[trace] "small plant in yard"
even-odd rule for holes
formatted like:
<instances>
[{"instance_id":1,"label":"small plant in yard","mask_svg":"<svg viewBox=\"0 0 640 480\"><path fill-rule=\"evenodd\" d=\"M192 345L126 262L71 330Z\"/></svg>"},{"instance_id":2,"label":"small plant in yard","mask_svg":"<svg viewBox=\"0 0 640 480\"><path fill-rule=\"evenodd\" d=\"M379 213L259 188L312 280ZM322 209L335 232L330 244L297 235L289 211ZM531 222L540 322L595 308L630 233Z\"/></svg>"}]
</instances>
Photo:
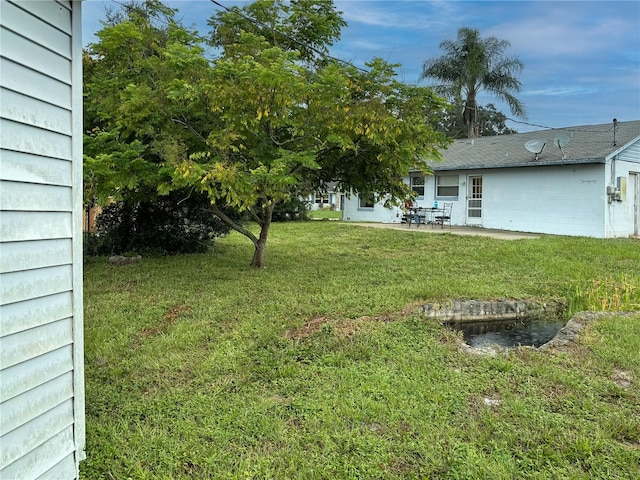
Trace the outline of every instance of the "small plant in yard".
<instances>
[{"instance_id":1,"label":"small plant in yard","mask_svg":"<svg viewBox=\"0 0 640 480\"><path fill-rule=\"evenodd\" d=\"M574 345L546 352L525 347L494 357L472 356L460 350L461 335L416 314L416 306L456 299L518 298L533 301L568 301L557 292L573 292L576 285L604 285L608 296L617 292L625 309L637 303L637 275L620 276L620 269L640 264L640 252L632 241L557 237L512 241L361 227L340 222L284 222L272 225L270 268L256 270L245 264L251 249L237 232L219 240L208 253L148 258L124 268L111 266L105 258L89 258L85 266L85 334L87 457L81 464L82 479L249 479L450 479L640 479L640 315L610 316L588 324Z\"/></svg>"},{"instance_id":2,"label":"small plant in yard","mask_svg":"<svg viewBox=\"0 0 640 480\"><path fill-rule=\"evenodd\" d=\"M576 287L574 292L570 299L571 310L575 311L582 310L605 311L633 311L640 310L640 275L623 273L618 275L608 277L601 279L593 279L586 283Z\"/></svg>"}]
</instances>

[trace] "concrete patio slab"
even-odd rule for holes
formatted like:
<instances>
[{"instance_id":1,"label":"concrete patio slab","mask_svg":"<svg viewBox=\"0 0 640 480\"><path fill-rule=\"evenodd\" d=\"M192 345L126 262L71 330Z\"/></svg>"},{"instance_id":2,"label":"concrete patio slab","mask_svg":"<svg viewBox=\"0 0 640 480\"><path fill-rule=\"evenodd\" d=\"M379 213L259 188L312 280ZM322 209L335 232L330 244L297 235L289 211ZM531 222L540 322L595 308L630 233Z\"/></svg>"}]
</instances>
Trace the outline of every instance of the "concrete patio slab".
<instances>
[{"instance_id":1,"label":"concrete patio slab","mask_svg":"<svg viewBox=\"0 0 640 480\"><path fill-rule=\"evenodd\" d=\"M481 236L504 240L537 239L540 235L531 233L500 230L487 229L479 227L465 226L456 226L441 228L440 226L422 225L416 227L414 223L410 226L406 224L390 223L347 222L344 224L373 228L382 228L400 230L410 232L421 233L442 234L449 233L455 235Z\"/></svg>"}]
</instances>

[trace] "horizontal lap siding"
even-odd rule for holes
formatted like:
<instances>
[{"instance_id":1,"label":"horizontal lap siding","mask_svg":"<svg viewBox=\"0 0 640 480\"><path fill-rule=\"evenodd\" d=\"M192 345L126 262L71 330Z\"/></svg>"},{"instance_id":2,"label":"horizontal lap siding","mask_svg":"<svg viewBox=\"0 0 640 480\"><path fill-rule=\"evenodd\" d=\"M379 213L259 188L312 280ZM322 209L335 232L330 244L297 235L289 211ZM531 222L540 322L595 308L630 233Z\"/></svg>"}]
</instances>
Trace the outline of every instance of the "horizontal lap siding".
<instances>
[{"instance_id":1,"label":"horizontal lap siding","mask_svg":"<svg viewBox=\"0 0 640 480\"><path fill-rule=\"evenodd\" d=\"M72 264L72 244L69 238L51 240L33 241L10 242L2 244L2 255L0 255L0 273L8 273L13 271L17 271L68 264Z\"/></svg>"},{"instance_id":2,"label":"horizontal lap siding","mask_svg":"<svg viewBox=\"0 0 640 480\"><path fill-rule=\"evenodd\" d=\"M0 322L0 336L10 335L17 332L34 328L47 323L72 316L72 303L73 299L70 290L65 292L37 298L22 302L0 306L0 318L2 318L2 322Z\"/></svg>"},{"instance_id":3,"label":"horizontal lap siding","mask_svg":"<svg viewBox=\"0 0 640 480\"><path fill-rule=\"evenodd\" d=\"M69 136L71 135L71 113L69 110L56 105L45 103L30 96L20 94L8 89L0 89L0 96L2 103L0 110L2 117L18 122L36 126L40 128L60 133ZM64 119L63 123L59 120Z\"/></svg>"},{"instance_id":4,"label":"horizontal lap siding","mask_svg":"<svg viewBox=\"0 0 640 480\"><path fill-rule=\"evenodd\" d=\"M35 479L46 475L59 464L63 463L69 466L69 462L73 462L72 457L74 446L74 435L72 426L69 426L63 430L25 455L9 465L6 469L2 470L2 480L25 479ZM53 476L48 477L56 480L60 480L74 478L75 472L68 469L63 472L58 472ZM55 458L60 458L59 462L54 461Z\"/></svg>"},{"instance_id":5,"label":"horizontal lap siding","mask_svg":"<svg viewBox=\"0 0 640 480\"><path fill-rule=\"evenodd\" d=\"M72 219L70 213L62 212L34 212L2 211L0 222L0 242L23 241L50 239L57 238L70 238L72 230Z\"/></svg>"},{"instance_id":6,"label":"horizontal lap siding","mask_svg":"<svg viewBox=\"0 0 640 480\"><path fill-rule=\"evenodd\" d=\"M55 79L10 60L4 58L0 58L0 71L2 71L2 83L4 88L19 92L24 95L39 99L44 102L66 108L71 108L72 95L68 84Z\"/></svg>"},{"instance_id":7,"label":"horizontal lap siding","mask_svg":"<svg viewBox=\"0 0 640 480\"><path fill-rule=\"evenodd\" d=\"M66 186L72 186L72 163L67 160L62 160L32 155L21 152L16 152L4 150L0 152L2 160L2 170L0 173L0 177L4 180L18 181L28 183L48 184Z\"/></svg>"},{"instance_id":8,"label":"horizontal lap siding","mask_svg":"<svg viewBox=\"0 0 640 480\"><path fill-rule=\"evenodd\" d=\"M0 436L4 436L9 432L15 429L27 421L31 421L51 409L51 405L58 405L72 398L73 392L71 386L72 375L70 371L51 380L7 401L3 405L2 417L3 416L2 428L0 431ZM25 417L25 411L29 413Z\"/></svg>"},{"instance_id":9,"label":"horizontal lap siding","mask_svg":"<svg viewBox=\"0 0 640 480\"><path fill-rule=\"evenodd\" d=\"M77 462L84 444L84 422L82 376L82 346L81 239L78 226L81 219L81 146L80 3L45 1L2 1L0 20L0 162L0 317L0 445L0 478L46 478L69 479L77 477Z\"/></svg>"},{"instance_id":10,"label":"horizontal lap siding","mask_svg":"<svg viewBox=\"0 0 640 480\"><path fill-rule=\"evenodd\" d=\"M3 369L2 375L2 388L0 391L0 401L3 402L32 389L46 383L52 379L71 371L73 367L71 346L66 346L61 348L47 353L25 362Z\"/></svg>"}]
</instances>

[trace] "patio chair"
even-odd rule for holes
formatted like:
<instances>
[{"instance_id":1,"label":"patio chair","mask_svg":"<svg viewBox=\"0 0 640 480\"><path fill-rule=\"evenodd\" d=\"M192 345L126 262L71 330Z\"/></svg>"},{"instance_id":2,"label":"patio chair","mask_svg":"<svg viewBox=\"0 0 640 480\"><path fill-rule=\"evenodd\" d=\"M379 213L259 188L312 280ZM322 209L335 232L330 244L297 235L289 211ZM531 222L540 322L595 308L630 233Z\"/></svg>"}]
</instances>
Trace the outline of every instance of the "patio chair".
<instances>
[{"instance_id":1,"label":"patio chair","mask_svg":"<svg viewBox=\"0 0 640 480\"><path fill-rule=\"evenodd\" d=\"M451 215L453 203L444 202L442 214L434 216L434 224L439 224L443 229L445 223L448 223L451 229Z\"/></svg>"}]
</instances>

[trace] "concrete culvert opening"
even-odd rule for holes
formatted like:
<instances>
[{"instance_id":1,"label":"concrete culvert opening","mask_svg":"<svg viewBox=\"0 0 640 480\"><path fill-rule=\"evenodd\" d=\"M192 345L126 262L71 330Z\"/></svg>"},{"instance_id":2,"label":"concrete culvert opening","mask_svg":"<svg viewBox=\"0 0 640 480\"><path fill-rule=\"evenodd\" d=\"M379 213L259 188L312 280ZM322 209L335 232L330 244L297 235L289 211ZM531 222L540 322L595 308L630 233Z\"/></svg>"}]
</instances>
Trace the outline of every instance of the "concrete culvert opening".
<instances>
[{"instance_id":1,"label":"concrete culvert opening","mask_svg":"<svg viewBox=\"0 0 640 480\"><path fill-rule=\"evenodd\" d=\"M447 327L462 332L464 341L469 347L480 350L497 348L502 349L522 346L539 347L554 339L556 335L565 325L567 321L562 316L563 306L557 303L535 303L517 300L485 301L469 300L471 301L454 301L444 304L429 304L421 307L421 311L427 318L439 320Z\"/></svg>"},{"instance_id":2,"label":"concrete culvert opening","mask_svg":"<svg viewBox=\"0 0 640 480\"><path fill-rule=\"evenodd\" d=\"M520 346L526 346L539 347L552 340L566 323L564 319L552 317L548 319L535 317L512 320L495 320L471 322L446 322L445 326L462 332L465 343L471 347L478 348L483 348L495 345L504 348L510 348Z\"/></svg>"}]
</instances>

